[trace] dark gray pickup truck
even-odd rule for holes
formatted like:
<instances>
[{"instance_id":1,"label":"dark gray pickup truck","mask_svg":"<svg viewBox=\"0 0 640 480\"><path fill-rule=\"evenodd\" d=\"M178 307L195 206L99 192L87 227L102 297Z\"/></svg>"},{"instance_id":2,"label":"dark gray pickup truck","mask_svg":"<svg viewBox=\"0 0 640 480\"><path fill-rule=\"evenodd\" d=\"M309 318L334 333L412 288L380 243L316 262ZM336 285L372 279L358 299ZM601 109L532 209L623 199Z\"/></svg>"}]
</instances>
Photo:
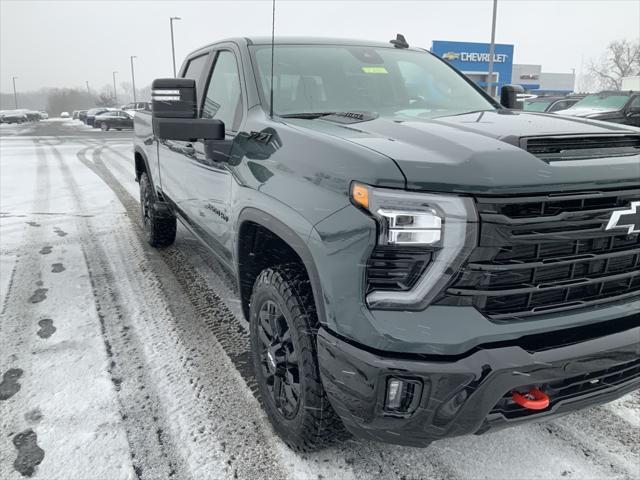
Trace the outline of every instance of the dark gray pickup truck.
<instances>
[{"instance_id":1,"label":"dark gray pickup truck","mask_svg":"<svg viewBox=\"0 0 640 480\"><path fill-rule=\"evenodd\" d=\"M349 435L398 444L423 446L443 437L470 434L547 418L612 400L640 387L640 131L632 127L554 115L513 111L516 87L505 87L500 105L448 64L428 52L399 41L384 43L330 39L280 39L240 38L213 43L190 54L180 69L180 78L154 80L152 110L135 115L135 163L146 235L152 246L165 247L175 240L177 218L215 254L235 281L249 328L258 394L275 430L293 449L305 451L323 447Z\"/></svg>"}]
</instances>

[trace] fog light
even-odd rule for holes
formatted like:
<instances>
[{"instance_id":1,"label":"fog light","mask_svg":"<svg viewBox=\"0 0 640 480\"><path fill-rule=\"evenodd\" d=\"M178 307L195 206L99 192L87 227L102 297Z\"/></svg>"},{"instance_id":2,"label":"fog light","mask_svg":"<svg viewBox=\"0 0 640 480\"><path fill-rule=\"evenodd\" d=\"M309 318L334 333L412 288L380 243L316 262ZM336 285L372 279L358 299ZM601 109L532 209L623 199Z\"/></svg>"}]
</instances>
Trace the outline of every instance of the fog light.
<instances>
[{"instance_id":1,"label":"fog light","mask_svg":"<svg viewBox=\"0 0 640 480\"><path fill-rule=\"evenodd\" d=\"M403 383L400 379L390 379L388 383L387 398L386 405L388 409L398 409L400 406L401 394Z\"/></svg>"},{"instance_id":2,"label":"fog light","mask_svg":"<svg viewBox=\"0 0 640 480\"><path fill-rule=\"evenodd\" d=\"M414 412L419 404L422 388L422 383L418 380L408 379L404 379L392 377L388 379L386 393L384 409L388 412L406 414Z\"/></svg>"}]
</instances>

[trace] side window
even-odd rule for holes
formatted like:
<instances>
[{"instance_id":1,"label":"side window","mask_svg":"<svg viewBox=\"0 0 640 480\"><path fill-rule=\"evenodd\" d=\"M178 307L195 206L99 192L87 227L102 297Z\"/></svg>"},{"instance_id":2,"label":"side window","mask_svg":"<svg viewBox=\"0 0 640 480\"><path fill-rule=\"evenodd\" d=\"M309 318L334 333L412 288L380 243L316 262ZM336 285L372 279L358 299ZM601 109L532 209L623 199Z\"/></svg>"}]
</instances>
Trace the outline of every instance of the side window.
<instances>
[{"instance_id":1,"label":"side window","mask_svg":"<svg viewBox=\"0 0 640 480\"><path fill-rule=\"evenodd\" d=\"M629 106L629 109L632 110L636 110L640 109L640 95L638 96L636 96L631 102Z\"/></svg>"},{"instance_id":2,"label":"side window","mask_svg":"<svg viewBox=\"0 0 640 480\"><path fill-rule=\"evenodd\" d=\"M197 82L200 78L202 72L205 66L209 54L205 54L189 60L184 76L184 78L194 79Z\"/></svg>"},{"instance_id":3,"label":"side window","mask_svg":"<svg viewBox=\"0 0 640 480\"><path fill-rule=\"evenodd\" d=\"M220 51L216 60L209 82L206 93L202 110L202 118L214 119L218 119L224 122L226 130L236 130L238 117L239 108L241 108L241 93L240 82L237 64L234 54L229 51Z\"/></svg>"}]
</instances>

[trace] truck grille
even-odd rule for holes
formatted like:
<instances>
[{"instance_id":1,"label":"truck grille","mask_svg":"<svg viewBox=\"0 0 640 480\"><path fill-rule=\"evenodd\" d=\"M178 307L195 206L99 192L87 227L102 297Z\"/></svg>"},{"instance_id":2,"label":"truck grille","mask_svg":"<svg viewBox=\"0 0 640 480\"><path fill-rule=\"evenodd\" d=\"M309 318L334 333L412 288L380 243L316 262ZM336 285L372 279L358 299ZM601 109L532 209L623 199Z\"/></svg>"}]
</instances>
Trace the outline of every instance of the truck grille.
<instances>
[{"instance_id":1,"label":"truck grille","mask_svg":"<svg viewBox=\"0 0 640 480\"><path fill-rule=\"evenodd\" d=\"M628 235L625 229L604 231L613 211L629 208L631 201L640 199L640 189L614 192L591 192L553 196L505 198L477 198L481 230L479 243L463 270L446 292L445 303L471 304L488 317L500 321L511 321L558 311L590 306L640 296L640 235L634 234Z\"/></svg>"}]
</instances>

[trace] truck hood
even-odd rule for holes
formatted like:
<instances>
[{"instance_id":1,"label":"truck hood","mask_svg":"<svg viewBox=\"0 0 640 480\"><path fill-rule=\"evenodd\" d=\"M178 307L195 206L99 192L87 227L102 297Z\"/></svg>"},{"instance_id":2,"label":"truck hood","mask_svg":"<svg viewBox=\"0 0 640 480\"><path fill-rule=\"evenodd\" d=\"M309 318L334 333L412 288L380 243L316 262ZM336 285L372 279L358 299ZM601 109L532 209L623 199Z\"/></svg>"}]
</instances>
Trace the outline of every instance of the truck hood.
<instances>
[{"instance_id":1,"label":"truck hood","mask_svg":"<svg viewBox=\"0 0 640 480\"><path fill-rule=\"evenodd\" d=\"M576 135L637 134L637 130L618 125L547 114L487 111L432 119L421 119L402 117L382 118L351 124L342 124L324 119L287 119L288 124L317 131L355 143L384 155L393 160L404 174L408 190L417 190L485 194L503 194L572 191L603 188L622 188L640 185L640 155L582 160L548 162L540 159L519 147L519 138L555 135Z\"/></svg>"}]
</instances>

